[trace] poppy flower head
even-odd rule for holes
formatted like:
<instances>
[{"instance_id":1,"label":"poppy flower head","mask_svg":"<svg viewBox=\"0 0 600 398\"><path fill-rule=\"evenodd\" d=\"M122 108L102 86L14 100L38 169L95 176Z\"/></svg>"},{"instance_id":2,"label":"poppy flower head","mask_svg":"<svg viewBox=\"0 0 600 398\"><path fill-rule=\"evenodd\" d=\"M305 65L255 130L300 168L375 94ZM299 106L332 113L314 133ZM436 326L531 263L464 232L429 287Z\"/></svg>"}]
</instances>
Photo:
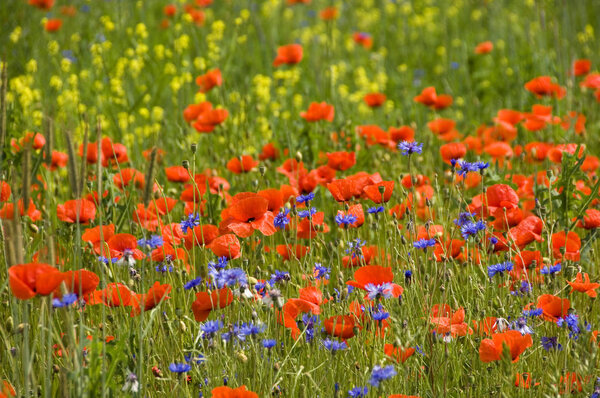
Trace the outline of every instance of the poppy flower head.
<instances>
[{"instance_id":1,"label":"poppy flower head","mask_svg":"<svg viewBox=\"0 0 600 398\"><path fill-rule=\"evenodd\" d=\"M28 263L26 264L19 264L12 266L8 269L9 280L9 284L12 292L15 297L22 300L30 299L38 295L49 295L58 288L65 278L64 274L57 269L45 263Z\"/></svg>"},{"instance_id":2,"label":"poppy flower head","mask_svg":"<svg viewBox=\"0 0 600 398\"><path fill-rule=\"evenodd\" d=\"M96 213L96 206L93 202L86 199L79 199L75 200L70 200L62 204L57 204L57 217L62 221L70 223L80 223L85 225L94 220Z\"/></svg>"},{"instance_id":3,"label":"poppy flower head","mask_svg":"<svg viewBox=\"0 0 600 398\"><path fill-rule=\"evenodd\" d=\"M300 113L300 116L309 122L316 122L322 120L332 122L334 117L334 109L333 105L328 104L325 102L318 103L316 102L311 102L307 111Z\"/></svg>"},{"instance_id":4,"label":"poppy flower head","mask_svg":"<svg viewBox=\"0 0 600 398\"><path fill-rule=\"evenodd\" d=\"M579 59L574 61L573 65L573 69L572 71L574 76L583 76L589 73L589 72L591 68L591 61L588 59Z\"/></svg>"},{"instance_id":5,"label":"poppy flower head","mask_svg":"<svg viewBox=\"0 0 600 398\"><path fill-rule=\"evenodd\" d=\"M503 352L506 346L512 362L517 362L520 356L525 350L533 344L532 338L530 334L522 335L518 330L511 330L501 333L496 333L492 335L492 339L483 339L479 348L479 353L481 361L486 362L493 362L501 359Z\"/></svg>"},{"instance_id":6,"label":"poppy flower head","mask_svg":"<svg viewBox=\"0 0 600 398\"><path fill-rule=\"evenodd\" d=\"M290 45L285 45L278 48L277 55L273 63L273 66L277 67L283 64L293 65L298 63L302 60L303 56L303 47L299 44L288 44Z\"/></svg>"},{"instance_id":7,"label":"poppy flower head","mask_svg":"<svg viewBox=\"0 0 600 398\"><path fill-rule=\"evenodd\" d=\"M474 50L475 54L486 54L490 53L493 49L493 43L490 41L486 41L478 44Z\"/></svg>"}]
</instances>

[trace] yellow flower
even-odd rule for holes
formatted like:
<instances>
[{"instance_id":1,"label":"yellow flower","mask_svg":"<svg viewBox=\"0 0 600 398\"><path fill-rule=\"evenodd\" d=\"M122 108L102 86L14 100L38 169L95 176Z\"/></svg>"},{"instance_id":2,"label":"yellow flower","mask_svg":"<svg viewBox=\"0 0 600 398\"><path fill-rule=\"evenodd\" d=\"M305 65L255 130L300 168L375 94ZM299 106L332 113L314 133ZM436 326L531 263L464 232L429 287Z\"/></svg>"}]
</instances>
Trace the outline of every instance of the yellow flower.
<instances>
[{"instance_id":1,"label":"yellow flower","mask_svg":"<svg viewBox=\"0 0 600 398\"><path fill-rule=\"evenodd\" d=\"M19 39L21 35L22 31L21 27L19 26L18 26L10 33L9 38L11 42L16 43Z\"/></svg>"}]
</instances>

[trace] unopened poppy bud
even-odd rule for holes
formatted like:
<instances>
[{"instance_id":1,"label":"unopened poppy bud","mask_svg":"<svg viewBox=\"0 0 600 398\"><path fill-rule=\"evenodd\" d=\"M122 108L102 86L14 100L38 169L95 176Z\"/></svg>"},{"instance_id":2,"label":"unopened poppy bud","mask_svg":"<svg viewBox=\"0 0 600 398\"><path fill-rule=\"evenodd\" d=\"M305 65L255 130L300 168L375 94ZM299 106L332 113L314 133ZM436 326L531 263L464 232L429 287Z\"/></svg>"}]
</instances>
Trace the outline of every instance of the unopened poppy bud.
<instances>
[{"instance_id":1,"label":"unopened poppy bud","mask_svg":"<svg viewBox=\"0 0 600 398\"><path fill-rule=\"evenodd\" d=\"M302 161L302 153L298 151L297 153L296 151L295 157L298 162Z\"/></svg>"},{"instance_id":2,"label":"unopened poppy bud","mask_svg":"<svg viewBox=\"0 0 600 398\"><path fill-rule=\"evenodd\" d=\"M279 363L277 362L276 362L273 367L275 371L279 371L280 367L281 367Z\"/></svg>"},{"instance_id":3,"label":"unopened poppy bud","mask_svg":"<svg viewBox=\"0 0 600 398\"><path fill-rule=\"evenodd\" d=\"M34 225L36 224L31 223L29 224L28 225L28 226L31 232L37 234L39 230L38 226Z\"/></svg>"},{"instance_id":4,"label":"unopened poppy bud","mask_svg":"<svg viewBox=\"0 0 600 398\"><path fill-rule=\"evenodd\" d=\"M192 143L190 146L190 147L192 154L195 154L197 151L197 143Z\"/></svg>"},{"instance_id":5,"label":"unopened poppy bud","mask_svg":"<svg viewBox=\"0 0 600 398\"><path fill-rule=\"evenodd\" d=\"M54 364L52 367L52 370L54 374L58 374L60 371L60 367L58 365Z\"/></svg>"},{"instance_id":6,"label":"unopened poppy bud","mask_svg":"<svg viewBox=\"0 0 600 398\"><path fill-rule=\"evenodd\" d=\"M25 323L22 323L18 324L15 330L15 333L18 334L22 333L27 325Z\"/></svg>"},{"instance_id":7,"label":"unopened poppy bud","mask_svg":"<svg viewBox=\"0 0 600 398\"><path fill-rule=\"evenodd\" d=\"M379 188L378 189L379 193L383 195L385 192L385 186L381 185L377 187Z\"/></svg>"},{"instance_id":8,"label":"unopened poppy bud","mask_svg":"<svg viewBox=\"0 0 600 398\"><path fill-rule=\"evenodd\" d=\"M184 169L189 170L189 161L187 160L183 160L182 163L182 167L184 167Z\"/></svg>"},{"instance_id":9,"label":"unopened poppy bud","mask_svg":"<svg viewBox=\"0 0 600 398\"><path fill-rule=\"evenodd\" d=\"M256 188L258 187L259 183L259 181L257 180L253 180L252 183L253 188L257 189Z\"/></svg>"},{"instance_id":10,"label":"unopened poppy bud","mask_svg":"<svg viewBox=\"0 0 600 398\"><path fill-rule=\"evenodd\" d=\"M266 172L266 166L262 165L260 165L259 168L259 173L262 175L260 176L264 176Z\"/></svg>"},{"instance_id":11,"label":"unopened poppy bud","mask_svg":"<svg viewBox=\"0 0 600 398\"><path fill-rule=\"evenodd\" d=\"M406 245L407 242L405 237L403 236L405 235L401 235L401 243L404 245Z\"/></svg>"},{"instance_id":12,"label":"unopened poppy bud","mask_svg":"<svg viewBox=\"0 0 600 398\"><path fill-rule=\"evenodd\" d=\"M235 355L236 355L237 359L239 359L242 363L246 363L248 360L247 356L241 351L237 351Z\"/></svg>"},{"instance_id":13,"label":"unopened poppy bud","mask_svg":"<svg viewBox=\"0 0 600 398\"><path fill-rule=\"evenodd\" d=\"M10 316L6 319L5 324L6 325L5 327L8 333L11 333L13 329L14 325L14 322L12 316Z\"/></svg>"},{"instance_id":14,"label":"unopened poppy bud","mask_svg":"<svg viewBox=\"0 0 600 398\"><path fill-rule=\"evenodd\" d=\"M431 207L431 202L429 198L426 198L425 203L426 201L426 206L429 207Z\"/></svg>"},{"instance_id":15,"label":"unopened poppy bud","mask_svg":"<svg viewBox=\"0 0 600 398\"><path fill-rule=\"evenodd\" d=\"M179 325L180 332L181 331L185 333L187 331L187 327L184 322L180 320Z\"/></svg>"},{"instance_id":16,"label":"unopened poppy bud","mask_svg":"<svg viewBox=\"0 0 600 398\"><path fill-rule=\"evenodd\" d=\"M358 361L356 362L355 362L354 366L356 370L360 370L360 365Z\"/></svg>"}]
</instances>

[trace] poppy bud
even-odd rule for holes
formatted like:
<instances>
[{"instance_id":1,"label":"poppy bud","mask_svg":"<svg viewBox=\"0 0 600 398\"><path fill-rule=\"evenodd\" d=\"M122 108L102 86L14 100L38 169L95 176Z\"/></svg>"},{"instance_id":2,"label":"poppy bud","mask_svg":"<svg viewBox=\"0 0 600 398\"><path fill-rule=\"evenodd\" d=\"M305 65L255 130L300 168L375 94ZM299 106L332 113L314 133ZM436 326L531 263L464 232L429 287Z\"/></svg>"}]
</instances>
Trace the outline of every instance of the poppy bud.
<instances>
[{"instance_id":1,"label":"poppy bud","mask_svg":"<svg viewBox=\"0 0 600 398\"><path fill-rule=\"evenodd\" d=\"M192 154L195 154L197 151L197 143L192 143L190 146L190 147Z\"/></svg>"},{"instance_id":2,"label":"poppy bud","mask_svg":"<svg viewBox=\"0 0 600 398\"><path fill-rule=\"evenodd\" d=\"M246 363L248 360L247 356L241 351L239 351L235 353L235 354L238 360L239 359L242 363Z\"/></svg>"},{"instance_id":3,"label":"poppy bud","mask_svg":"<svg viewBox=\"0 0 600 398\"><path fill-rule=\"evenodd\" d=\"M301 162L303 157L302 158L302 153L298 151L298 153L297 151L295 157L298 162Z\"/></svg>"},{"instance_id":4,"label":"poppy bud","mask_svg":"<svg viewBox=\"0 0 600 398\"><path fill-rule=\"evenodd\" d=\"M39 229L35 224L31 223L28 226L31 232L35 234L37 234L39 230Z\"/></svg>"},{"instance_id":5,"label":"poppy bud","mask_svg":"<svg viewBox=\"0 0 600 398\"><path fill-rule=\"evenodd\" d=\"M404 245L406 245L407 242L405 237L403 236L405 235L401 235L401 243Z\"/></svg>"},{"instance_id":6,"label":"poppy bud","mask_svg":"<svg viewBox=\"0 0 600 398\"><path fill-rule=\"evenodd\" d=\"M58 374L60 371L60 369L58 365L54 364L52 367L52 370L54 374Z\"/></svg>"},{"instance_id":7,"label":"poppy bud","mask_svg":"<svg viewBox=\"0 0 600 398\"><path fill-rule=\"evenodd\" d=\"M28 324L23 323L19 323L16 328L15 333L18 334L22 333L27 325Z\"/></svg>"},{"instance_id":8,"label":"poppy bud","mask_svg":"<svg viewBox=\"0 0 600 398\"><path fill-rule=\"evenodd\" d=\"M259 171L262 177L263 175L263 178L266 172L266 166L262 165L260 166L259 167Z\"/></svg>"},{"instance_id":9,"label":"poppy bud","mask_svg":"<svg viewBox=\"0 0 600 398\"><path fill-rule=\"evenodd\" d=\"M180 332L181 331L185 333L187 329L187 327L185 323L184 322L180 320L179 325Z\"/></svg>"},{"instance_id":10,"label":"poppy bud","mask_svg":"<svg viewBox=\"0 0 600 398\"><path fill-rule=\"evenodd\" d=\"M11 333L12 331L14 326L14 322L12 316L10 316L6 319L5 326L5 327L8 333Z\"/></svg>"},{"instance_id":11,"label":"poppy bud","mask_svg":"<svg viewBox=\"0 0 600 398\"><path fill-rule=\"evenodd\" d=\"M273 367L275 371L279 371L280 367L281 367L279 363L280 362L276 362Z\"/></svg>"},{"instance_id":12,"label":"poppy bud","mask_svg":"<svg viewBox=\"0 0 600 398\"><path fill-rule=\"evenodd\" d=\"M189 161L187 160L183 160L182 163L182 167L183 167L187 170L189 170Z\"/></svg>"}]
</instances>

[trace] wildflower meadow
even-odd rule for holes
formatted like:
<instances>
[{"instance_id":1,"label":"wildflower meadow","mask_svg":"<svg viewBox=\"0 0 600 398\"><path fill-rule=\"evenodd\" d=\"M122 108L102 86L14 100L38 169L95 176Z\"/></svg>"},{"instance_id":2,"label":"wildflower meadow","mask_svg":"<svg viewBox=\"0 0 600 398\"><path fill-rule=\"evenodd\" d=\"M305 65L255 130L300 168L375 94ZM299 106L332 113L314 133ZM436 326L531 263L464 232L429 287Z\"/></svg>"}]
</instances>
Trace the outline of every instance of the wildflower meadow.
<instances>
[{"instance_id":1,"label":"wildflower meadow","mask_svg":"<svg viewBox=\"0 0 600 398\"><path fill-rule=\"evenodd\" d=\"M0 397L385 397L600 397L600 244L600 71L600 0L0 0Z\"/></svg>"}]
</instances>

